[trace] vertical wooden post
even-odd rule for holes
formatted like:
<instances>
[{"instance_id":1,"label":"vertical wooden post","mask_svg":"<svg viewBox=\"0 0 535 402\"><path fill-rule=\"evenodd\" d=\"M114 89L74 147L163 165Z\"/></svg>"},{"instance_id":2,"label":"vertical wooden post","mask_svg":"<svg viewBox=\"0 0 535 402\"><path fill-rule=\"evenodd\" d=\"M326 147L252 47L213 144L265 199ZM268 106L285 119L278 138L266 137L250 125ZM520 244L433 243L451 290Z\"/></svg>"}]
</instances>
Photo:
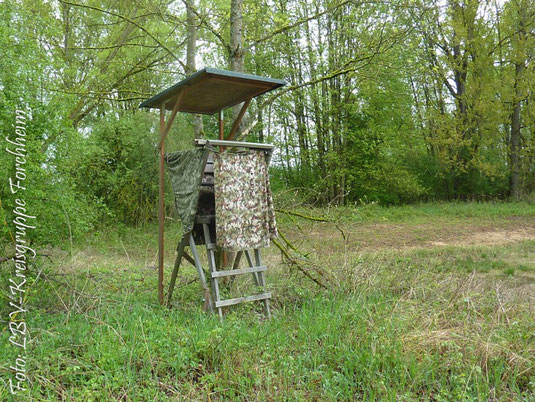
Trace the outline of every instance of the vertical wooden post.
<instances>
[{"instance_id":1,"label":"vertical wooden post","mask_svg":"<svg viewBox=\"0 0 535 402\"><path fill-rule=\"evenodd\" d=\"M160 147L159 182L159 233L158 270L158 292L160 305L163 305L163 272L164 250L164 213L165 215L164 206L164 154L165 124L165 106L163 103L160 108Z\"/></svg>"},{"instance_id":2,"label":"vertical wooden post","mask_svg":"<svg viewBox=\"0 0 535 402\"><path fill-rule=\"evenodd\" d=\"M220 140L224 140L224 136L223 117L223 110L220 110L218 115L219 121L219 138ZM227 254L224 250L221 250L221 258L222 266L227 266L228 261L226 260L228 259ZM224 147L221 147L221 150L224 150Z\"/></svg>"},{"instance_id":3,"label":"vertical wooden post","mask_svg":"<svg viewBox=\"0 0 535 402\"><path fill-rule=\"evenodd\" d=\"M223 124L223 112L221 109L218 116L219 118L218 126L219 124L219 140L223 140L224 139Z\"/></svg>"},{"instance_id":4,"label":"vertical wooden post","mask_svg":"<svg viewBox=\"0 0 535 402\"><path fill-rule=\"evenodd\" d=\"M159 149L160 153L159 174L159 239L158 262L158 286L159 300L161 305L164 305L163 296L163 280L164 258L164 221L165 217L164 196L164 168L165 146L165 140L170 130L172 124L181 105L185 90L182 90L177 97L171 114L166 125L165 116L165 102L160 107L160 132Z\"/></svg>"}]
</instances>

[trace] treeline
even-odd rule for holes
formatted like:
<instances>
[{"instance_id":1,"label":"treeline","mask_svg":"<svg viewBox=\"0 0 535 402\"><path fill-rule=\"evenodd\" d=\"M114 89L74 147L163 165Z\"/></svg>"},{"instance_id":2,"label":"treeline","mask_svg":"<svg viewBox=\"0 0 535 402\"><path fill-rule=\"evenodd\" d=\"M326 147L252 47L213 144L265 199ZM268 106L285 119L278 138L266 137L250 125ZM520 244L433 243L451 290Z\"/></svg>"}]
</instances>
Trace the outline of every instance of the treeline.
<instances>
[{"instance_id":1,"label":"treeline","mask_svg":"<svg viewBox=\"0 0 535 402\"><path fill-rule=\"evenodd\" d=\"M295 88L281 99L276 137L282 145L282 168L280 174L286 184L313 188L311 196L325 202L340 204L366 199L394 203L425 199L470 199L511 197L515 199L534 190L534 107L535 3L521 0L505 2L468 0L464 1L406 2L348 2L316 19L308 20L312 14L319 14L326 9L323 2L293 2L294 20L306 21L281 39L281 69Z\"/></svg>"},{"instance_id":2,"label":"treeline","mask_svg":"<svg viewBox=\"0 0 535 402\"><path fill-rule=\"evenodd\" d=\"M273 184L276 189L295 189L308 202L324 205L374 201L390 204L435 199L519 198L535 191L534 99L535 3L528 0L484 0L448 1L399 0L370 2L345 0L220 1L190 0L161 2L92 0L88 1L64 0L49 2L9 0L0 4L0 78L1 96L0 122L3 134L10 135L17 107L31 111L32 118L28 125L28 198L34 200L34 212L42 218L36 233L51 240L87 230L104 217L137 225L155 217L157 192L157 116L137 108L140 102L205 65L286 79L288 87L254 101L241 128L241 139L275 142L278 146L273 161ZM216 136L216 121L208 117L190 116L178 119L165 147L168 151L190 146L193 136ZM6 180L1 188L2 218L9 219L11 197ZM5 152L0 155L2 178L14 173L12 156ZM226 112L225 119L229 124L235 111Z\"/></svg>"}]
</instances>

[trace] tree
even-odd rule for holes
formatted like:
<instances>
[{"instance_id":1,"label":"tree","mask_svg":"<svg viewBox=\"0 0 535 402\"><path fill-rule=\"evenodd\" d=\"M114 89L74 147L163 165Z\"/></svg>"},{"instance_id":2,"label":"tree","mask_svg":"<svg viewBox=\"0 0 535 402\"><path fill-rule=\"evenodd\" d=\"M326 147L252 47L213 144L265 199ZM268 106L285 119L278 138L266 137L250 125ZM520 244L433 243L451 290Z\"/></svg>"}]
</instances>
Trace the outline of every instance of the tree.
<instances>
[{"instance_id":1,"label":"tree","mask_svg":"<svg viewBox=\"0 0 535 402\"><path fill-rule=\"evenodd\" d=\"M186 75L191 75L196 71L197 41L197 17L192 7L194 7L194 0L190 0L192 6L185 2L187 13L187 48L186 55L187 53L186 62ZM203 124L202 117L195 113L192 117L194 130L194 134L195 138L201 138L203 134Z\"/></svg>"},{"instance_id":2,"label":"tree","mask_svg":"<svg viewBox=\"0 0 535 402\"><path fill-rule=\"evenodd\" d=\"M509 141L510 145L509 156L510 167L509 186L509 193L512 198L518 200L522 191L520 174L522 153L529 148L528 132L523 136L521 131L526 131L522 125L522 113L528 103L530 82L533 77L529 77L530 72L533 71L532 65L535 52L535 40L533 39L535 10L531 1L515 0L509 3L506 12L506 22L509 22L508 29L509 40L505 43L509 46L508 50L512 72L512 83L510 115L510 136Z\"/></svg>"},{"instance_id":3,"label":"tree","mask_svg":"<svg viewBox=\"0 0 535 402\"><path fill-rule=\"evenodd\" d=\"M448 197L475 197L485 189L485 185L501 174L500 169L503 162L492 153L501 140L498 128L501 106L495 96L496 76L494 72L494 60L493 41L495 36L486 19L487 12L484 3L477 0L449 1L444 14L440 2L422 4L420 9L424 11L424 18L420 20L418 26L423 38L423 51L419 56L432 74L423 73L422 91L427 108L425 119L429 120L427 139L440 164L445 186L445 192ZM428 85L431 77L432 86Z\"/></svg>"}]
</instances>

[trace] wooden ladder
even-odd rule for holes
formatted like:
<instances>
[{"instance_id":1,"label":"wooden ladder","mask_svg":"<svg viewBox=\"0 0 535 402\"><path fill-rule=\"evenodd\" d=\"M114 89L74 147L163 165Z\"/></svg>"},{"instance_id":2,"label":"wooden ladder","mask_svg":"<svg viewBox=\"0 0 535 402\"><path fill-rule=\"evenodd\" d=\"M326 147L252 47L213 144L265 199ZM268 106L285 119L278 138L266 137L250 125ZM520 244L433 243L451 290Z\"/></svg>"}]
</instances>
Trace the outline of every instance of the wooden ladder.
<instances>
[{"instance_id":1,"label":"wooden ladder","mask_svg":"<svg viewBox=\"0 0 535 402\"><path fill-rule=\"evenodd\" d=\"M185 233L177 248L177 256L171 278L168 294L168 305L170 305L178 271L182 258L184 258L189 262L196 267L204 292L205 304L205 310L213 311L217 309L220 318L223 318L222 308L244 302L257 301L263 301L264 307L264 312L267 318L271 319L269 300L271 297L271 292L266 292L265 272L267 268L262 262L259 249L253 249L254 259L250 250L238 251L231 270L217 270L216 257L215 253L216 249L216 243L212 242L209 226L211 217L196 216L195 222L203 226L204 243L207 251L207 255L211 288L211 297L209 292L205 274L197 251L194 238L192 232ZM263 288L262 293L258 294L229 299L222 300L219 289L219 279L225 277L231 277L232 282L237 275L247 274L251 272L255 285ZM238 269L242 256L245 255L249 266L245 268ZM193 258L188 255L185 251L186 244L190 246Z\"/></svg>"}]
</instances>

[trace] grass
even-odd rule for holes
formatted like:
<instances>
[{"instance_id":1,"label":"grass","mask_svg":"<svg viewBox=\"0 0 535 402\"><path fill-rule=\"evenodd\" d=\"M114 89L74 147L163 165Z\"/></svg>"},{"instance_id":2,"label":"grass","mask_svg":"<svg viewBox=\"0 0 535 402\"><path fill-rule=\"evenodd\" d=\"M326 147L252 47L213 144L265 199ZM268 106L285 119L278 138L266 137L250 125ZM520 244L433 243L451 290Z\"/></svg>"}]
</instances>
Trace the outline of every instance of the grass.
<instances>
[{"instance_id":1,"label":"grass","mask_svg":"<svg viewBox=\"0 0 535 402\"><path fill-rule=\"evenodd\" d=\"M375 206L324 210L303 210L305 214L338 217L337 222L313 222L293 216L280 216L280 229L316 264L326 269L334 279L331 290L322 290L300 274L284 266L274 246L263 256L269 267L268 283L274 295L272 321L263 321L260 304L241 305L228 311L223 323L202 311L201 295L194 268L184 266L179 277L172 310L157 305L155 257L157 248L156 227L107 229L75 242L70 250L49 249L53 261L42 259L43 276L29 290L27 322L31 332L29 355L31 399L38 400L395 400L535 400L535 324L534 318L535 262L535 210L528 204L463 204L457 203L388 208ZM2 331L0 375L6 379L14 352ZM171 265L177 232L176 225L168 225L166 264ZM246 280L235 285L242 290L251 283ZM0 399L7 399L7 391L0 387ZM3 278L9 274L6 263L2 265Z\"/></svg>"},{"instance_id":2,"label":"grass","mask_svg":"<svg viewBox=\"0 0 535 402\"><path fill-rule=\"evenodd\" d=\"M371 223L405 223L418 224L425 223L430 219L441 222L446 221L459 221L467 218L482 219L486 221L497 221L514 217L535 217L535 204L527 202L471 202L467 203L459 202L435 202L418 204L386 207L375 203L346 207L304 209L301 211L307 215L327 216L331 218L338 218L346 222Z\"/></svg>"},{"instance_id":3,"label":"grass","mask_svg":"<svg viewBox=\"0 0 535 402\"><path fill-rule=\"evenodd\" d=\"M484 203L480 202L462 203L458 202L448 203L443 202L439 203L431 203L416 205L396 206L388 208L383 207L376 204L368 205L358 208L352 219L356 221L375 221L379 220L391 222L422 222L431 217L442 220L471 218L500 219L511 217L531 217L535 216L535 205L526 202L512 203L501 202L495 203Z\"/></svg>"}]
</instances>

